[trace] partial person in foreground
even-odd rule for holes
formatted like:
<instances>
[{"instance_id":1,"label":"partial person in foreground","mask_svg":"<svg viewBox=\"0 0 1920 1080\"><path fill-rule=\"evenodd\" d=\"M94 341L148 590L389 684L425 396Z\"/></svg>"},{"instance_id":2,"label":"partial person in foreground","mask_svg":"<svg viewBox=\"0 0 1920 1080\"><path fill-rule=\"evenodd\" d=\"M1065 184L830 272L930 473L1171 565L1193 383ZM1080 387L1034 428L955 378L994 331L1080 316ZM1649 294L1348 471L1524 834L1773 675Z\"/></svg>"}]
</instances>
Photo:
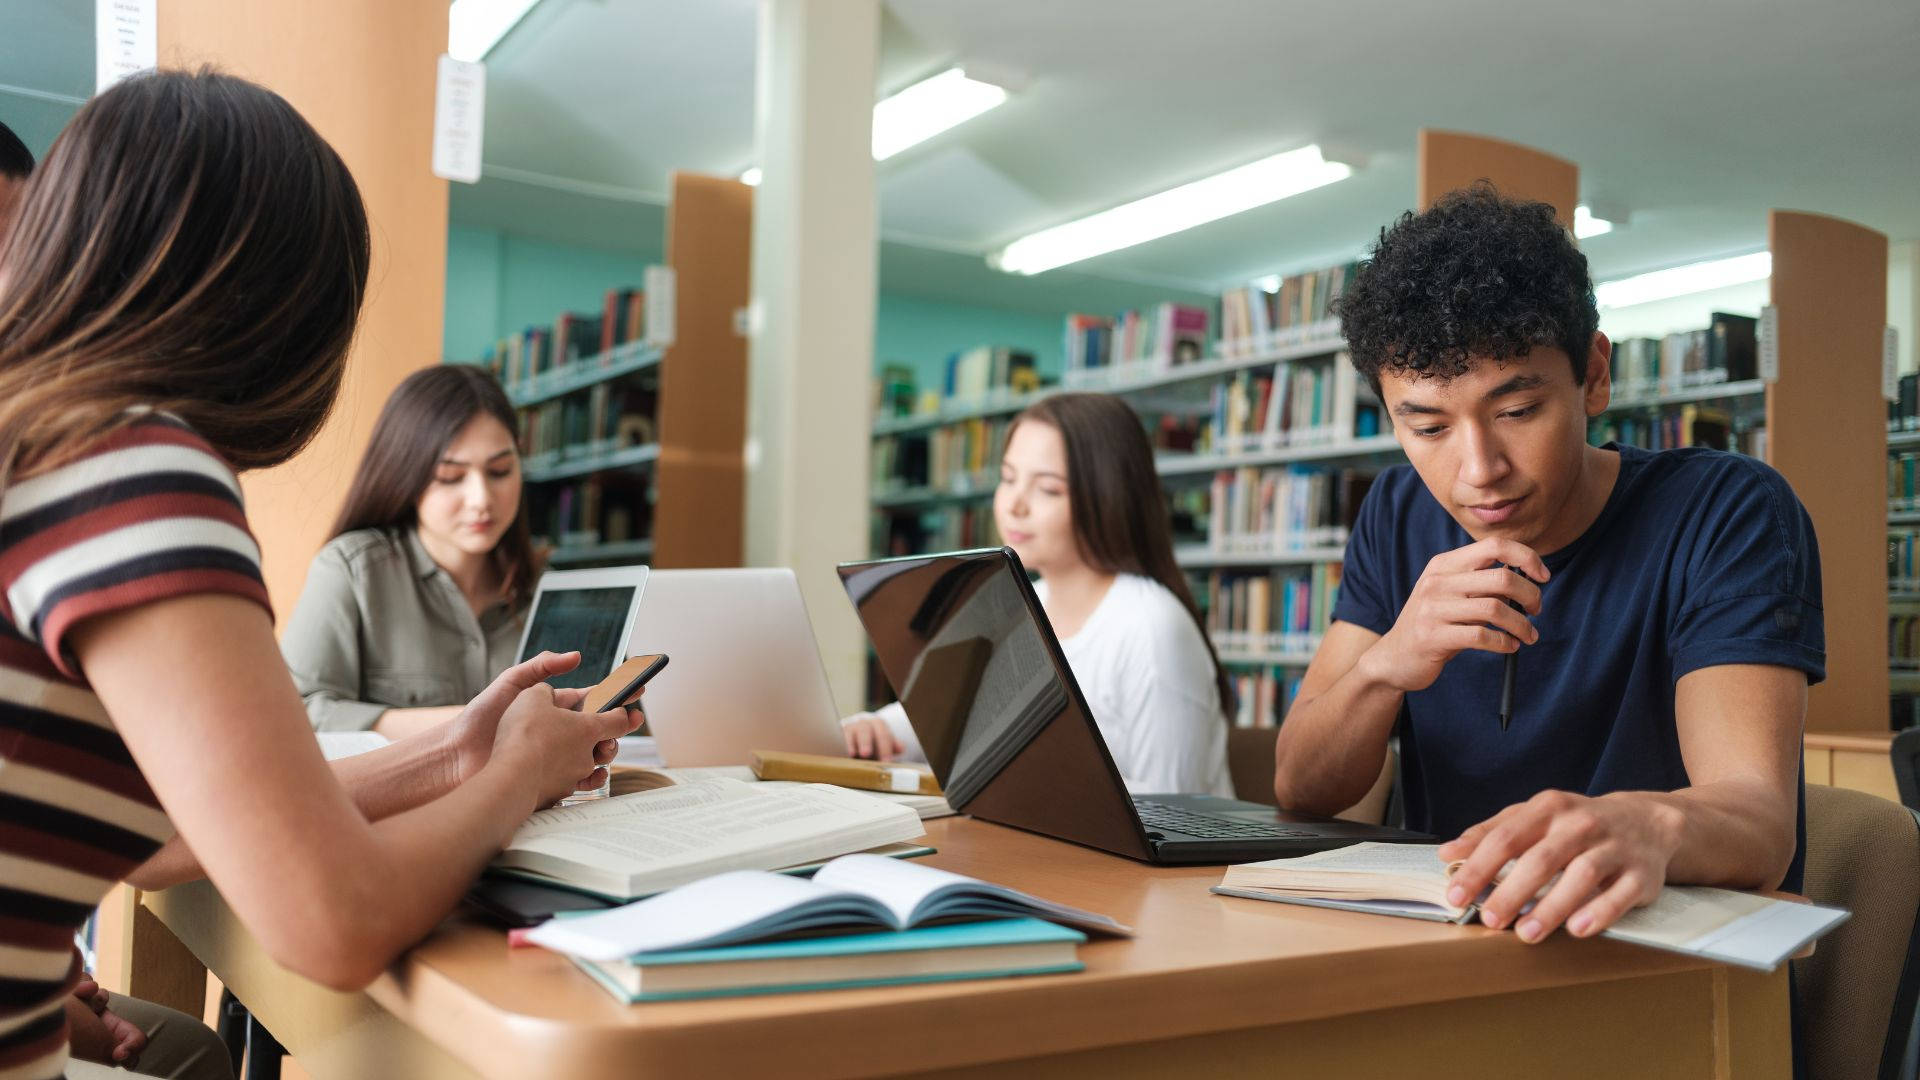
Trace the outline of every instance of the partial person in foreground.
<instances>
[{"instance_id":1,"label":"partial person in foreground","mask_svg":"<svg viewBox=\"0 0 1920 1080\"><path fill-rule=\"evenodd\" d=\"M35 168L35 160L30 150L7 124L0 123L0 243L4 241L27 183Z\"/></svg>"},{"instance_id":2,"label":"partial person in foreground","mask_svg":"<svg viewBox=\"0 0 1920 1080\"><path fill-rule=\"evenodd\" d=\"M1410 463L1388 469L1368 492L1349 544L1333 623L1277 736L1275 794L1282 806L1332 813L1352 803L1376 780L1391 736L1399 734L1408 827L1450 838L1441 858L1465 860L1451 891L1463 903L1493 884L1482 921L1535 942L1563 926L1576 937L1596 934L1669 883L1798 890L1805 838L1801 743L1808 685L1825 677L1819 558L1812 523L1785 479L1759 460L1709 449L1648 450L1587 444L1587 425L1609 402L1610 341L1600 332L1586 260L1548 205L1505 199L1484 185L1450 195L1388 228L1337 306L1355 365L1378 392ZM1499 727L1503 661L1518 651L1512 729Z\"/></svg>"},{"instance_id":3,"label":"partial person in foreground","mask_svg":"<svg viewBox=\"0 0 1920 1080\"><path fill-rule=\"evenodd\" d=\"M1225 750L1230 688L1173 554L1169 515L1142 422L1126 403L1107 394L1071 393L1048 397L1019 414L1009 429L993 505L997 530L1027 569L1039 575L1036 591L1123 779L1131 792L1232 795ZM925 760L905 713L897 703L844 720L849 751L864 758Z\"/></svg>"},{"instance_id":4,"label":"partial person in foreground","mask_svg":"<svg viewBox=\"0 0 1920 1080\"><path fill-rule=\"evenodd\" d=\"M74 934L116 881L155 889L205 873L271 958L291 971L338 990L362 987L449 911L491 855L532 811L596 780L627 718L577 712L578 697L542 684L578 658L547 655L509 670L435 732L329 766L322 758L279 650L235 472L288 461L320 428L337 397L369 270L369 220L343 161L282 98L240 78L161 71L128 79L88 101L51 148L0 251L0 579L7 603L0 624L0 787L8 918L0 921L0 1070L25 1079L114 1074L67 1057L99 1052L102 1017L84 990Z\"/></svg>"},{"instance_id":5,"label":"partial person in foreground","mask_svg":"<svg viewBox=\"0 0 1920 1080\"><path fill-rule=\"evenodd\" d=\"M381 413L327 544L313 560L300 597L282 633L282 650L316 731L363 731L397 739L449 721L514 660L539 570L526 521L516 412L492 374L478 367L445 363L414 372L395 389Z\"/></svg>"}]
</instances>

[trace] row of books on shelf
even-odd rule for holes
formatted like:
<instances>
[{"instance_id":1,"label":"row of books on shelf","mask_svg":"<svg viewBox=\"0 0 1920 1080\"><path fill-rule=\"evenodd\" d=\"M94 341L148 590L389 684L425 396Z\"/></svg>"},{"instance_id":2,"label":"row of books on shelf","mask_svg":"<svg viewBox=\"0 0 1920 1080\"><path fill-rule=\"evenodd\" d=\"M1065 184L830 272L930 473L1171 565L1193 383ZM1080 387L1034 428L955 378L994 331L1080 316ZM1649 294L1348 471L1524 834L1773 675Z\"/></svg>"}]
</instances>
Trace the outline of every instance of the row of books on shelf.
<instances>
[{"instance_id":1,"label":"row of books on shelf","mask_svg":"<svg viewBox=\"0 0 1920 1080\"><path fill-rule=\"evenodd\" d=\"M992 546L999 543L990 505L980 502L943 507L936 511L921 513L883 513L874 515L870 543L871 550L880 555L900 556Z\"/></svg>"},{"instance_id":2,"label":"row of books on shelf","mask_svg":"<svg viewBox=\"0 0 1920 1080\"><path fill-rule=\"evenodd\" d=\"M1761 425L1740 426L1726 410L1690 403L1666 408L1653 415L1609 413L1589 422L1590 440L1596 444L1614 442L1656 451L1697 446L1736 452L1764 459L1766 452L1766 431Z\"/></svg>"},{"instance_id":3,"label":"row of books on shelf","mask_svg":"<svg viewBox=\"0 0 1920 1080\"><path fill-rule=\"evenodd\" d=\"M1263 374L1242 370L1214 385L1210 399L1210 420L1195 451L1231 453L1275 449L1286 446L1326 444L1380 435L1383 421L1378 401L1362 385L1345 352L1331 357L1276 365L1271 372Z\"/></svg>"},{"instance_id":4,"label":"row of books on shelf","mask_svg":"<svg viewBox=\"0 0 1920 1080\"><path fill-rule=\"evenodd\" d=\"M1308 566L1259 571L1216 570L1207 574L1202 591L1208 634L1218 651L1263 654L1303 654L1311 651L1325 632L1338 596L1342 568L1340 563L1319 563Z\"/></svg>"},{"instance_id":5,"label":"row of books on shelf","mask_svg":"<svg viewBox=\"0 0 1920 1080\"><path fill-rule=\"evenodd\" d=\"M1229 673L1235 696L1232 713L1234 726L1238 728L1277 728L1298 694L1304 675L1301 669L1268 665L1253 670L1237 669Z\"/></svg>"},{"instance_id":6,"label":"row of books on shelf","mask_svg":"<svg viewBox=\"0 0 1920 1080\"><path fill-rule=\"evenodd\" d=\"M872 491L882 494L903 489L925 489L951 493L990 492L997 479L999 466L1012 418L1002 417L966 419L925 432L876 438L871 449Z\"/></svg>"},{"instance_id":7,"label":"row of books on shelf","mask_svg":"<svg viewBox=\"0 0 1920 1080\"><path fill-rule=\"evenodd\" d=\"M1887 544L1889 590L1897 592L1920 592L1920 552L1920 530L1904 528L1889 528Z\"/></svg>"},{"instance_id":8,"label":"row of books on shelf","mask_svg":"<svg viewBox=\"0 0 1920 1080\"><path fill-rule=\"evenodd\" d=\"M1897 614L1889 617L1889 651L1890 665L1895 668L1912 672L1920 672L1920 615L1906 614Z\"/></svg>"},{"instance_id":9,"label":"row of books on shelf","mask_svg":"<svg viewBox=\"0 0 1920 1080\"><path fill-rule=\"evenodd\" d=\"M1889 510L1895 512L1920 510L1920 488L1915 484L1920 478L1920 452L1907 451L1889 455L1887 462L1887 493Z\"/></svg>"},{"instance_id":10,"label":"row of books on shelf","mask_svg":"<svg viewBox=\"0 0 1920 1080\"><path fill-rule=\"evenodd\" d=\"M600 312L562 312L550 326L531 326L499 340L481 360L508 389L527 387L541 374L568 369L581 363L610 364L613 351L620 346L641 341L664 347L673 341L674 276L668 267L648 267L644 274L645 288L619 287L608 289Z\"/></svg>"},{"instance_id":11,"label":"row of books on shelf","mask_svg":"<svg viewBox=\"0 0 1920 1080\"><path fill-rule=\"evenodd\" d=\"M1756 377L1757 341L1757 318L1715 311L1707 328L1668 334L1661 338L1628 338L1614 343L1610 371L1616 394L1627 397L1652 396L1705 385L1750 380Z\"/></svg>"},{"instance_id":12,"label":"row of books on shelf","mask_svg":"<svg viewBox=\"0 0 1920 1080\"><path fill-rule=\"evenodd\" d=\"M656 391L636 386L617 386L604 382L595 384L583 394L571 394L542 404L521 409L522 451L529 465L535 467L577 457L609 452L623 447L655 442Z\"/></svg>"},{"instance_id":13,"label":"row of books on shelf","mask_svg":"<svg viewBox=\"0 0 1920 1080\"><path fill-rule=\"evenodd\" d=\"M1358 263L1351 263L1283 278L1275 292L1253 284L1223 292L1221 303L1221 354L1226 356L1257 355L1283 345L1284 332L1323 324L1333 315L1331 305L1357 271Z\"/></svg>"},{"instance_id":14,"label":"row of books on shelf","mask_svg":"<svg viewBox=\"0 0 1920 1080\"><path fill-rule=\"evenodd\" d=\"M1893 432L1907 432L1920 430L1920 374L1905 374L1898 378L1896 396L1888 403L1888 431Z\"/></svg>"},{"instance_id":15,"label":"row of books on shelf","mask_svg":"<svg viewBox=\"0 0 1920 1080\"><path fill-rule=\"evenodd\" d=\"M1129 310L1117 316L1069 314L1065 322L1066 381L1071 384L1079 372L1121 366L1137 366L1162 369L1199 361L1208 354L1210 314L1204 307L1165 302L1144 310Z\"/></svg>"},{"instance_id":16,"label":"row of books on shelf","mask_svg":"<svg viewBox=\"0 0 1920 1080\"><path fill-rule=\"evenodd\" d=\"M1373 473L1355 469L1332 470L1293 466L1282 468L1224 470L1216 474L1209 489L1208 546L1214 551L1250 553L1277 552L1344 545L1364 497L1373 480Z\"/></svg>"},{"instance_id":17,"label":"row of books on shelf","mask_svg":"<svg viewBox=\"0 0 1920 1080\"><path fill-rule=\"evenodd\" d=\"M528 496L529 527L538 543L562 547L577 547L642 539L650 534L652 513L650 488L644 477L629 479L592 475L574 481L533 489Z\"/></svg>"}]
</instances>

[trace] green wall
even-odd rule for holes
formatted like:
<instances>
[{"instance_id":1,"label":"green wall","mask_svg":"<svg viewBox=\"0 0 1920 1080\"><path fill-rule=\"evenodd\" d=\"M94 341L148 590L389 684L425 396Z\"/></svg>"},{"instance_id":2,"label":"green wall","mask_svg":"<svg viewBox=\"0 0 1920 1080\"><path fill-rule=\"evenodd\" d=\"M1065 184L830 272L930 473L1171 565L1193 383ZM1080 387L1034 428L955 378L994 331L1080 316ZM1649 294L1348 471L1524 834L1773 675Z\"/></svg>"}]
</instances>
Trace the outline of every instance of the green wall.
<instances>
[{"instance_id":1,"label":"green wall","mask_svg":"<svg viewBox=\"0 0 1920 1080\"><path fill-rule=\"evenodd\" d=\"M900 362L916 372L916 386L922 390L939 387L943 381L947 356L980 344L1022 347L1034 353L1041 374L1056 377L1063 369L1064 312L1057 316L946 303L884 292L878 296L874 357L876 367Z\"/></svg>"}]
</instances>

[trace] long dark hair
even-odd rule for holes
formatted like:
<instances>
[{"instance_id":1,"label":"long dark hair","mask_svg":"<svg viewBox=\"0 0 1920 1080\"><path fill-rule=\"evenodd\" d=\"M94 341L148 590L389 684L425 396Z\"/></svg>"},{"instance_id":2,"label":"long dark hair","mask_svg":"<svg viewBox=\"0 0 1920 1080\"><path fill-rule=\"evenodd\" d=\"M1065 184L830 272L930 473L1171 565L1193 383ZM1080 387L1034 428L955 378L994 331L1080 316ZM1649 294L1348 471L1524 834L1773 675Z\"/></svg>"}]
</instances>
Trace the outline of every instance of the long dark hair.
<instances>
[{"instance_id":1,"label":"long dark hair","mask_svg":"<svg viewBox=\"0 0 1920 1080\"><path fill-rule=\"evenodd\" d=\"M331 530L332 537L365 528L413 528L417 523L417 502L430 483L442 453L467 424L484 413L499 421L519 445L518 416L498 381L487 370L465 364L442 364L416 371L403 380L384 405L343 506ZM524 481L514 519L489 556L500 579L503 598L513 607L529 596L539 569L530 539Z\"/></svg>"},{"instance_id":2,"label":"long dark hair","mask_svg":"<svg viewBox=\"0 0 1920 1080\"><path fill-rule=\"evenodd\" d=\"M337 396L369 272L369 225L357 187L339 156L282 97L243 79L204 70L154 73L129 78L86 103L60 135L26 189L17 220L0 243L0 480L60 465L101 434L136 420L139 405L180 417L239 470L277 465L292 457L318 433Z\"/></svg>"},{"instance_id":3,"label":"long dark hair","mask_svg":"<svg viewBox=\"0 0 1920 1080\"><path fill-rule=\"evenodd\" d=\"M1104 573L1131 573L1151 578L1168 589L1193 619L1211 659L1223 714L1231 716L1234 698L1232 684L1220 662L1186 580L1173 555L1169 511L1154 463L1152 450L1139 417L1121 398L1095 393L1064 393L1047 397L1021 412L1009 428L1008 437L1023 422L1045 423L1059 432L1065 445L1070 513L1079 554L1089 565Z\"/></svg>"}]
</instances>

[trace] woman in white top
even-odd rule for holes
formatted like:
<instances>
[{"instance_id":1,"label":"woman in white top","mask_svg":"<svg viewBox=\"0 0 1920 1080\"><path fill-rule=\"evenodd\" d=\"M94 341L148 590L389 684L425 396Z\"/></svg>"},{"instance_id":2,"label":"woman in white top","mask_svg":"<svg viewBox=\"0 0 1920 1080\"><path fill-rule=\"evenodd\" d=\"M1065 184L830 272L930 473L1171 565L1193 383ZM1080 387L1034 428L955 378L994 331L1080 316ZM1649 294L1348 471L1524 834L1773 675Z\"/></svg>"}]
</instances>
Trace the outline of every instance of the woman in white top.
<instances>
[{"instance_id":1,"label":"woman in white top","mask_svg":"<svg viewBox=\"0 0 1920 1080\"><path fill-rule=\"evenodd\" d=\"M1225 753L1230 686L1206 636L1186 582L1174 561L1167 510L1142 422L1123 401L1104 394L1068 393L1044 399L1016 417L1007 438L994 505L995 524L1004 541L1040 579L1035 589L1127 787L1134 793L1232 794ZM925 760L904 712L897 703L843 721L849 752L866 758Z\"/></svg>"}]
</instances>

